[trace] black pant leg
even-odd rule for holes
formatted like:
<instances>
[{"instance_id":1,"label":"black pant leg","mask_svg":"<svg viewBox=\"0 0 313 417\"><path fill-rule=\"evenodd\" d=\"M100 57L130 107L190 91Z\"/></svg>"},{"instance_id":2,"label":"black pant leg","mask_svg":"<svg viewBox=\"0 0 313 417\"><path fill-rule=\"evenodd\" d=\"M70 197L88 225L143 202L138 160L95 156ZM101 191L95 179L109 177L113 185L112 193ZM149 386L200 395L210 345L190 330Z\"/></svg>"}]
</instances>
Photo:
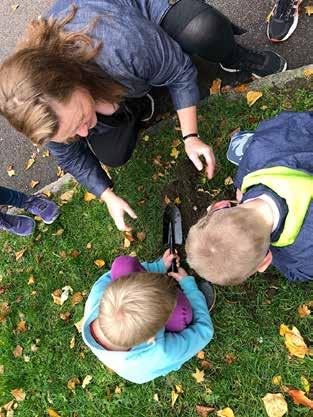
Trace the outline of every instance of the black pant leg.
<instances>
[{"instance_id":1,"label":"black pant leg","mask_svg":"<svg viewBox=\"0 0 313 417\"><path fill-rule=\"evenodd\" d=\"M94 154L101 162L110 167L117 167L126 163L131 156L136 146L139 131L138 118L134 113L125 109L122 105L119 111L115 114L111 116L98 115L98 122L95 128L90 133L87 139L89 145Z\"/></svg>"},{"instance_id":2,"label":"black pant leg","mask_svg":"<svg viewBox=\"0 0 313 417\"><path fill-rule=\"evenodd\" d=\"M236 43L234 37L234 26L230 20L215 8L207 4L202 0L179 0L169 11L164 18L161 23L162 28L174 39L178 42L184 51L191 55L197 55L211 62L222 62L230 59L235 54L236 48Z\"/></svg>"}]
</instances>

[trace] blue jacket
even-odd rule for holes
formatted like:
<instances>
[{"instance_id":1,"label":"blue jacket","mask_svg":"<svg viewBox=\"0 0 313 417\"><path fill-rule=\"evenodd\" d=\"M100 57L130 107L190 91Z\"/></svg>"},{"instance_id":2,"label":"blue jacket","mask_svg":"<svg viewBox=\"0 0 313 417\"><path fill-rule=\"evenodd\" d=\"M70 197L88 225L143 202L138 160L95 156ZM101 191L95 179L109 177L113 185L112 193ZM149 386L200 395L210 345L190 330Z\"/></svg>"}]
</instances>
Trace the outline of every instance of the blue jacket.
<instances>
[{"instance_id":1,"label":"blue jacket","mask_svg":"<svg viewBox=\"0 0 313 417\"><path fill-rule=\"evenodd\" d=\"M90 324L98 315L101 297L106 287L111 281L110 271L98 279L92 288L86 303L85 308L82 331L82 335L85 343L99 359L102 362L122 377L134 383L145 383L158 377L163 376L174 370L178 370L181 366L209 343L213 336L213 327L204 296L199 290L193 277L189 276L182 279L179 284L190 302L193 312L193 322L184 330L178 333L166 332L163 327L157 334L153 343L143 343L134 347L130 350L126 352L109 351L97 343L92 336L90 330ZM143 263L144 268L151 272L166 272L163 261L162 260L152 263Z\"/></svg>"},{"instance_id":2,"label":"blue jacket","mask_svg":"<svg viewBox=\"0 0 313 417\"><path fill-rule=\"evenodd\" d=\"M298 113L294 112L284 112L270 120L262 122L248 142L238 168L234 183L237 188L241 188L243 178L249 173L260 169L278 166L283 166L304 171L313 175L313 112ZM282 247L271 246L273 257L273 265L279 269L290 281L302 281L313 280L313 203L311 203L301 230L294 244ZM260 196L262 194L269 194L274 200L279 210L280 216L280 221L272 236L272 242L277 241L283 229L285 219L288 212L287 202L266 186L258 185L247 190L243 197L243 201Z\"/></svg>"},{"instance_id":3,"label":"blue jacket","mask_svg":"<svg viewBox=\"0 0 313 417\"><path fill-rule=\"evenodd\" d=\"M77 31L83 28L97 16L102 16L91 33L92 38L103 41L103 47L95 60L108 74L127 88L129 97L142 97L153 87L167 86L176 110L196 105L199 100L199 91L197 83L197 71L189 56L183 52L181 48L159 25L162 18L171 7L168 0L74 0L78 7L78 11L73 21L65 27L70 31ZM108 187L112 184L83 139L79 143L67 145L50 142L49 147L60 166L75 177L92 192L98 196ZM59 19L68 13L73 0L58 0L48 14Z\"/></svg>"}]
</instances>

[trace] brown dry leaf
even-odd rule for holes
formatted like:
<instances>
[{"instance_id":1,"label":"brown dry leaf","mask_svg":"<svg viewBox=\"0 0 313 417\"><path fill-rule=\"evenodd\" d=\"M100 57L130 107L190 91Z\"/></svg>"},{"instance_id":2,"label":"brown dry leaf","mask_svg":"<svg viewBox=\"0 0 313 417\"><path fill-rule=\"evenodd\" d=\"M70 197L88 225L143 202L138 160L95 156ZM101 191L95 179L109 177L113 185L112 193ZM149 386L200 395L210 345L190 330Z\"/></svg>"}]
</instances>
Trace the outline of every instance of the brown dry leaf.
<instances>
[{"instance_id":1,"label":"brown dry leaf","mask_svg":"<svg viewBox=\"0 0 313 417\"><path fill-rule=\"evenodd\" d=\"M124 242L123 247L125 248L129 248L132 242L135 240L133 236L132 237L132 232L125 232L123 233L124 235Z\"/></svg>"},{"instance_id":2,"label":"brown dry leaf","mask_svg":"<svg viewBox=\"0 0 313 417\"><path fill-rule=\"evenodd\" d=\"M29 279L28 280L28 285L32 285L35 284L35 279L33 275L30 275Z\"/></svg>"},{"instance_id":3,"label":"brown dry leaf","mask_svg":"<svg viewBox=\"0 0 313 417\"><path fill-rule=\"evenodd\" d=\"M63 312L59 314L59 316L62 320L67 322L68 321L69 321L71 317L71 313L69 312Z\"/></svg>"},{"instance_id":4,"label":"brown dry leaf","mask_svg":"<svg viewBox=\"0 0 313 417\"><path fill-rule=\"evenodd\" d=\"M69 286L66 286L61 289L57 289L51 294L53 299L53 302L56 304L61 306L68 300L70 293L73 293L73 289Z\"/></svg>"},{"instance_id":5,"label":"brown dry leaf","mask_svg":"<svg viewBox=\"0 0 313 417\"><path fill-rule=\"evenodd\" d=\"M84 200L85 202L89 202L96 199L97 197L93 194L89 192L85 192L84 196Z\"/></svg>"},{"instance_id":6,"label":"brown dry leaf","mask_svg":"<svg viewBox=\"0 0 313 417\"><path fill-rule=\"evenodd\" d=\"M9 165L7 168L7 173L9 177L16 176L17 174L16 175L14 168L13 170L13 165Z\"/></svg>"},{"instance_id":7,"label":"brown dry leaf","mask_svg":"<svg viewBox=\"0 0 313 417\"><path fill-rule=\"evenodd\" d=\"M224 185L229 186L227 185L232 185L234 183L232 178L233 177L229 176L224 180Z\"/></svg>"},{"instance_id":8,"label":"brown dry leaf","mask_svg":"<svg viewBox=\"0 0 313 417\"><path fill-rule=\"evenodd\" d=\"M198 357L196 358L203 360L205 357L205 352L203 351L199 351L196 356Z\"/></svg>"},{"instance_id":9,"label":"brown dry leaf","mask_svg":"<svg viewBox=\"0 0 313 417\"><path fill-rule=\"evenodd\" d=\"M26 396L26 394L24 390L20 388L19 389L15 389L11 390L11 392L12 396L16 399L15 400L20 402L25 400Z\"/></svg>"},{"instance_id":10,"label":"brown dry leaf","mask_svg":"<svg viewBox=\"0 0 313 417\"><path fill-rule=\"evenodd\" d=\"M146 236L146 233L144 232L138 232L136 235L138 240L142 241L141 242L145 240Z\"/></svg>"},{"instance_id":11,"label":"brown dry leaf","mask_svg":"<svg viewBox=\"0 0 313 417\"><path fill-rule=\"evenodd\" d=\"M310 392L311 388L310 382L307 379L307 378L302 375L301 378L301 383L303 387L306 394L308 394Z\"/></svg>"},{"instance_id":12,"label":"brown dry leaf","mask_svg":"<svg viewBox=\"0 0 313 417\"><path fill-rule=\"evenodd\" d=\"M58 166L57 169L56 174L59 178L60 177L64 176L64 172L61 167Z\"/></svg>"},{"instance_id":13,"label":"brown dry leaf","mask_svg":"<svg viewBox=\"0 0 313 417\"><path fill-rule=\"evenodd\" d=\"M225 355L225 361L230 365L234 363L237 359L232 353L229 353Z\"/></svg>"},{"instance_id":14,"label":"brown dry leaf","mask_svg":"<svg viewBox=\"0 0 313 417\"><path fill-rule=\"evenodd\" d=\"M54 409L50 408L49 407L47 411L49 416L50 417L61 417Z\"/></svg>"},{"instance_id":15,"label":"brown dry leaf","mask_svg":"<svg viewBox=\"0 0 313 417\"><path fill-rule=\"evenodd\" d=\"M25 167L25 171L31 168L32 166L35 162L35 158L31 158L26 162Z\"/></svg>"},{"instance_id":16,"label":"brown dry leaf","mask_svg":"<svg viewBox=\"0 0 313 417\"><path fill-rule=\"evenodd\" d=\"M180 139L174 139L172 143L172 147L176 147L180 145L182 143Z\"/></svg>"},{"instance_id":17,"label":"brown dry leaf","mask_svg":"<svg viewBox=\"0 0 313 417\"><path fill-rule=\"evenodd\" d=\"M176 197L174 201L176 205L180 205L181 203L181 201L180 197Z\"/></svg>"},{"instance_id":18,"label":"brown dry leaf","mask_svg":"<svg viewBox=\"0 0 313 417\"><path fill-rule=\"evenodd\" d=\"M313 5L309 5L305 7L305 12L308 16L312 16L310 15L313 14Z\"/></svg>"},{"instance_id":19,"label":"brown dry leaf","mask_svg":"<svg viewBox=\"0 0 313 417\"><path fill-rule=\"evenodd\" d=\"M267 393L262 399L268 416L271 417L281 417L288 412L288 406L283 394L279 393L277 394Z\"/></svg>"},{"instance_id":20,"label":"brown dry leaf","mask_svg":"<svg viewBox=\"0 0 313 417\"><path fill-rule=\"evenodd\" d=\"M83 390L87 385L89 385L92 379L92 376L91 375L87 375L83 380L82 385Z\"/></svg>"},{"instance_id":21,"label":"brown dry leaf","mask_svg":"<svg viewBox=\"0 0 313 417\"><path fill-rule=\"evenodd\" d=\"M201 417L207 417L209 413L215 411L215 408L206 406L198 405L196 405L196 410L197 414Z\"/></svg>"},{"instance_id":22,"label":"brown dry leaf","mask_svg":"<svg viewBox=\"0 0 313 417\"><path fill-rule=\"evenodd\" d=\"M219 94L221 90L221 83L222 83L221 79L215 79L215 81L214 79L210 88L210 95L212 95Z\"/></svg>"},{"instance_id":23,"label":"brown dry leaf","mask_svg":"<svg viewBox=\"0 0 313 417\"><path fill-rule=\"evenodd\" d=\"M71 305L74 306L80 303L84 298L83 294L81 293L83 292L77 292L73 294L71 301Z\"/></svg>"},{"instance_id":24,"label":"brown dry leaf","mask_svg":"<svg viewBox=\"0 0 313 417\"><path fill-rule=\"evenodd\" d=\"M16 328L17 332L22 333L27 331L27 325L25 320L20 320L18 323Z\"/></svg>"},{"instance_id":25,"label":"brown dry leaf","mask_svg":"<svg viewBox=\"0 0 313 417\"><path fill-rule=\"evenodd\" d=\"M204 380L204 374L205 376L204 370L202 370L200 371L197 367L195 373L192 373L193 378L195 379L197 383L202 383Z\"/></svg>"},{"instance_id":26,"label":"brown dry leaf","mask_svg":"<svg viewBox=\"0 0 313 417\"><path fill-rule=\"evenodd\" d=\"M170 204L171 202L170 198L166 195L164 197L164 201L166 205Z\"/></svg>"},{"instance_id":27,"label":"brown dry leaf","mask_svg":"<svg viewBox=\"0 0 313 417\"><path fill-rule=\"evenodd\" d=\"M4 302L0 304L0 323L4 321L10 312L10 307L8 302Z\"/></svg>"},{"instance_id":28,"label":"brown dry leaf","mask_svg":"<svg viewBox=\"0 0 313 417\"><path fill-rule=\"evenodd\" d=\"M86 249L90 250L91 248L92 250L92 243L90 242L88 242L86 246Z\"/></svg>"},{"instance_id":29,"label":"brown dry leaf","mask_svg":"<svg viewBox=\"0 0 313 417\"><path fill-rule=\"evenodd\" d=\"M33 189L38 185L40 181L35 180L31 180L30 185L31 188Z\"/></svg>"},{"instance_id":30,"label":"brown dry leaf","mask_svg":"<svg viewBox=\"0 0 313 417\"><path fill-rule=\"evenodd\" d=\"M23 352L23 347L21 345L17 345L15 349L13 351L13 353L12 351L14 357L16 358L21 356Z\"/></svg>"},{"instance_id":31,"label":"brown dry leaf","mask_svg":"<svg viewBox=\"0 0 313 417\"><path fill-rule=\"evenodd\" d=\"M78 332L80 333L82 332L83 318L80 319L82 320L80 320L74 324Z\"/></svg>"},{"instance_id":32,"label":"brown dry leaf","mask_svg":"<svg viewBox=\"0 0 313 417\"><path fill-rule=\"evenodd\" d=\"M246 96L248 106L250 107L256 103L263 95L263 93L259 91L249 91Z\"/></svg>"},{"instance_id":33,"label":"brown dry leaf","mask_svg":"<svg viewBox=\"0 0 313 417\"><path fill-rule=\"evenodd\" d=\"M27 249L25 246L24 248L19 251L15 252L15 257L16 261L21 260L24 255Z\"/></svg>"},{"instance_id":34,"label":"brown dry leaf","mask_svg":"<svg viewBox=\"0 0 313 417\"><path fill-rule=\"evenodd\" d=\"M213 367L212 363L208 361L204 360L202 360L200 364L201 368L206 370L208 369L212 369Z\"/></svg>"},{"instance_id":35,"label":"brown dry leaf","mask_svg":"<svg viewBox=\"0 0 313 417\"><path fill-rule=\"evenodd\" d=\"M222 417L235 417L233 410L229 407L227 407L221 410L217 411L217 416Z\"/></svg>"},{"instance_id":36,"label":"brown dry leaf","mask_svg":"<svg viewBox=\"0 0 313 417\"><path fill-rule=\"evenodd\" d=\"M311 310L306 306L308 305L303 304L298 307L298 312L300 317L303 318L309 316L311 314Z\"/></svg>"},{"instance_id":37,"label":"brown dry leaf","mask_svg":"<svg viewBox=\"0 0 313 417\"><path fill-rule=\"evenodd\" d=\"M75 337L74 335L70 341L70 344L69 345L70 349L74 349L76 342Z\"/></svg>"},{"instance_id":38,"label":"brown dry leaf","mask_svg":"<svg viewBox=\"0 0 313 417\"><path fill-rule=\"evenodd\" d=\"M295 404L300 405L302 405L308 408L313 410L313 400L311 400L307 397L306 396L304 392L300 390L288 390L288 393L293 400Z\"/></svg>"},{"instance_id":39,"label":"brown dry leaf","mask_svg":"<svg viewBox=\"0 0 313 417\"><path fill-rule=\"evenodd\" d=\"M178 151L176 147L173 147L171 151L170 156L176 159L177 159L180 152L181 151Z\"/></svg>"},{"instance_id":40,"label":"brown dry leaf","mask_svg":"<svg viewBox=\"0 0 313 417\"><path fill-rule=\"evenodd\" d=\"M75 190L69 190L61 194L59 198L60 198L60 199L64 204L67 203L72 200Z\"/></svg>"},{"instance_id":41,"label":"brown dry leaf","mask_svg":"<svg viewBox=\"0 0 313 417\"><path fill-rule=\"evenodd\" d=\"M105 265L105 261L101 259L96 259L94 262L95 265L99 268L101 268Z\"/></svg>"},{"instance_id":42,"label":"brown dry leaf","mask_svg":"<svg viewBox=\"0 0 313 417\"><path fill-rule=\"evenodd\" d=\"M50 151L49 150L45 150L44 152L43 150L42 157L45 158L50 156Z\"/></svg>"},{"instance_id":43,"label":"brown dry leaf","mask_svg":"<svg viewBox=\"0 0 313 417\"><path fill-rule=\"evenodd\" d=\"M246 84L241 84L237 86L234 89L234 91L238 93L242 93L247 91L248 87Z\"/></svg>"},{"instance_id":44,"label":"brown dry leaf","mask_svg":"<svg viewBox=\"0 0 313 417\"><path fill-rule=\"evenodd\" d=\"M72 377L74 378L70 378L67 383L67 388L71 390L75 390L76 386L80 384L80 380L76 377Z\"/></svg>"},{"instance_id":45,"label":"brown dry leaf","mask_svg":"<svg viewBox=\"0 0 313 417\"><path fill-rule=\"evenodd\" d=\"M75 249L70 252L70 256L74 259L76 259L80 254L81 253L77 250Z\"/></svg>"},{"instance_id":46,"label":"brown dry leaf","mask_svg":"<svg viewBox=\"0 0 313 417\"><path fill-rule=\"evenodd\" d=\"M310 350L305 343L298 329L294 326L293 325L291 330L289 327L283 324L281 324L280 329L280 335L285 337L285 344L291 355L301 358L304 358L306 354L310 354Z\"/></svg>"}]
</instances>

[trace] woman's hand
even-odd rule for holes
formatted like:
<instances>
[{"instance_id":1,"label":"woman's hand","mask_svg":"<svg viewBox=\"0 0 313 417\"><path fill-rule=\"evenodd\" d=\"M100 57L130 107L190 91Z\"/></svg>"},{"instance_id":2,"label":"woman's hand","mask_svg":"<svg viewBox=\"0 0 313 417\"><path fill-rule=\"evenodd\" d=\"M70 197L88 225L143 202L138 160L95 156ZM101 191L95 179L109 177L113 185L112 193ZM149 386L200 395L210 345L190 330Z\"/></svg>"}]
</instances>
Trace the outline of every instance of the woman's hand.
<instances>
[{"instance_id":1,"label":"woman's hand","mask_svg":"<svg viewBox=\"0 0 313 417\"><path fill-rule=\"evenodd\" d=\"M185 150L189 158L200 172L203 168L203 164L200 159L200 155L204 157L206 164L206 174L209 179L213 178L215 167L215 159L214 154L210 146L206 144L200 139L196 137L192 137L185 140Z\"/></svg>"},{"instance_id":2,"label":"woman's hand","mask_svg":"<svg viewBox=\"0 0 313 417\"><path fill-rule=\"evenodd\" d=\"M179 262L180 258L179 257L177 254L172 254L170 253L170 249L167 249L164 253L162 258L166 269L167 270L169 269L171 265L173 260L176 259L176 262L180 263Z\"/></svg>"},{"instance_id":3,"label":"woman's hand","mask_svg":"<svg viewBox=\"0 0 313 417\"><path fill-rule=\"evenodd\" d=\"M173 272L169 272L168 275L172 277L178 282L185 277L189 275L188 274L183 268L179 267L178 269L178 273Z\"/></svg>"},{"instance_id":4,"label":"woman's hand","mask_svg":"<svg viewBox=\"0 0 313 417\"><path fill-rule=\"evenodd\" d=\"M116 225L119 230L124 231L130 231L133 229L129 225L125 224L124 217L126 213L133 219L137 219L137 216L127 202L118 196L110 189L106 189L102 194L100 198L106 203L108 210Z\"/></svg>"}]
</instances>

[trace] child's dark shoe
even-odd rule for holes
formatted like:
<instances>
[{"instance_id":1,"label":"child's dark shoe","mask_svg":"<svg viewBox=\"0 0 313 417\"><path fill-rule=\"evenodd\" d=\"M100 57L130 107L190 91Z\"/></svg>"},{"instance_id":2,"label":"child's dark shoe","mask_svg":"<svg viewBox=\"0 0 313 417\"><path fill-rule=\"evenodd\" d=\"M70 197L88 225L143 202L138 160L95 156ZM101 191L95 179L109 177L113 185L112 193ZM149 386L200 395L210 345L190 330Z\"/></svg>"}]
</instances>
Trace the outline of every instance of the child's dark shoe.
<instances>
[{"instance_id":1,"label":"child's dark shoe","mask_svg":"<svg viewBox=\"0 0 313 417\"><path fill-rule=\"evenodd\" d=\"M26 216L20 215L11 215L3 213L0 213L0 231L6 231L14 234L20 236L27 236L32 234L34 230L35 226L35 221L31 218Z\"/></svg>"},{"instance_id":2,"label":"child's dark shoe","mask_svg":"<svg viewBox=\"0 0 313 417\"><path fill-rule=\"evenodd\" d=\"M197 284L199 289L203 294L206 300L207 305L209 310L209 312L211 312L215 304L216 298L216 291L213 285L209 282L203 279L198 279Z\"/></svg>"},{"instance_id":3,"label":"child's dark shoe","mask_svg":"<svg viewBox=\"0 0 313 417\"><path fill-rule=\"evenodd\" d=\"M55 219L59 216L60 210L56 203L44 196L45 195L39 194L41 195L33 195L28 198L24 207L28 212L36 216L38 216L45 222L43 223L49 224L53 223Z\"/></svg>"}]
</instances>

